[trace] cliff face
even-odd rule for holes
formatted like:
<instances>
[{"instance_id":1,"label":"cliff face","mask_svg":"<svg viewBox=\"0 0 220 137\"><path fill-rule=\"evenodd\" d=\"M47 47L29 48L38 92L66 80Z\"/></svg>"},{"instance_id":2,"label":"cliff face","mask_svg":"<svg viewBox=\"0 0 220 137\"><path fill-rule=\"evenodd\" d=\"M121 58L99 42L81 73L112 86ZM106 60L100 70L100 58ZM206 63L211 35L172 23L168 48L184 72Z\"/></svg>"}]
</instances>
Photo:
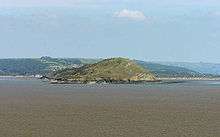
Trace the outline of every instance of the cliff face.
<instances>
[{"instance_id":1,"label":"cliff face","mask_svg":"<svg viewBox=\"0 0 220 137\"><path fill-rule=\"evenodd\" d=\"M72 81L88 82L95 81L103 81L107 82L112 81L116 81L114 82L121 81L133 82L142 81L153 81L157 80L155 78L150 72L138 65L134 62L128 59L122 58L110 58L112 59L107 59L91 65L87 65L76 69L67 69L60 71L56 72L53 77L57 80Z\"/></svg>"}]
</instances>

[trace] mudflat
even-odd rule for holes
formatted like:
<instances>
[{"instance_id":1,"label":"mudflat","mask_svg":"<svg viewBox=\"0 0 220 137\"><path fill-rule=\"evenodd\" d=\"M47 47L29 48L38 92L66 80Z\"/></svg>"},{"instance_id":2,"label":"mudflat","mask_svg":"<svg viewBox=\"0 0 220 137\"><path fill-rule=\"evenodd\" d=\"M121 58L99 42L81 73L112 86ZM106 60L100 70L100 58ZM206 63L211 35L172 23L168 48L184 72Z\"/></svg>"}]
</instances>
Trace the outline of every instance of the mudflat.
<instances>
[{"instance_id":1,"label":"mudflat","mask_svg":"<svg viewBox=\"0 0 220 137\"><path fill-rule=\"evenodd\" d=\"M48 83L37 80L28 79L0 78L0 136L3 137L165 137L219 137L220 133L220 82L193 82L164 84L128 85L52 85Z\"/></svg>"}]
</instances>

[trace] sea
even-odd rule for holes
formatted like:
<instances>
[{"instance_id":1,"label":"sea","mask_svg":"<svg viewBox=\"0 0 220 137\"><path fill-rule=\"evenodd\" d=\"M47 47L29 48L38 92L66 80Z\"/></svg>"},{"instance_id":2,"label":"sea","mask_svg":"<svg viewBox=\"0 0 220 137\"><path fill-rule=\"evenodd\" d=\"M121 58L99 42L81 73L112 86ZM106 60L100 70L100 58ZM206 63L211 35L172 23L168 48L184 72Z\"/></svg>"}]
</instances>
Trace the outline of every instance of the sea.
<instances>
[{"instance_id":1,"label":"sea","mask_svg":"<svg viewBox=\"0 0 220 137\"><path fill-rule=\"evenodd\" d=\"M160 89L167 88L189 88L196 87L194 88L215 89L219 89L220 91L220 80L165 80L158 82L151 82L136 84L51 84L49 81L31 77L22 77L4 76L0 76L0 89L2 85L3 86L12 86L14 87L19 86L37 88L50 88L52 89L57 88L61 89L64 88L69 89L86 88L84 89L93 88L123 88L129 88L134 89L136 88L141 89L162 88Z\"/></svg>"},{"instance_id":2,"label":"sea","mask_svg":"<svg viewBox=\"0 0 220 137\"><path fill-rule=\"evenodd\" d=\"M199 81L188 80L184 81L179 81L169 80L158 82L154 82L142 84L51 84L47 81L34 78L22 77L0 77L0 136L9 137L37 137L41 136L46 137L88 137L140 137L144 136L151 137L219 137L220 133L220 81L203 80Z\"/></svg>"}]
</instances>

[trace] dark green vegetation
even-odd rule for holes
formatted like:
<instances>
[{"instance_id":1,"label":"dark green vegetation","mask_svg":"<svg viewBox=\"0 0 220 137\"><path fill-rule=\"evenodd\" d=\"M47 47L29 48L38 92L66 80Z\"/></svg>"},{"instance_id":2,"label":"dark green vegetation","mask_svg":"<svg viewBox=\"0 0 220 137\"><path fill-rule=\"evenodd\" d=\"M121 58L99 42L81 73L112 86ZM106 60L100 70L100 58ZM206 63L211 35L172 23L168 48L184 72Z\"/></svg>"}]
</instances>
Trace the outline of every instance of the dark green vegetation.
<instances>
[{"instance_id":1,"label":"dark green vegetation","mask_svg":"<svg viewBox=\"0 0 220 137\"><path fill-rule=\"evenodd\" d=\"M55 71L70 68L68 69L72 70L72 68L77 68L87 64L91 64L96 63L102 60L103 59L94 59L72 58L58 58L44 57L40 57L42 58L38 58L10 59L0 59L0 75L34 75L45 75L47 74ZM179 63L156 63L152 62L136 61L136 63L142 66L153 73L156 77L210 77L215 77L220 74L220 65L216 64L193 63L177 64Z\"/></svg>"},{"instance_id":2,"label":"dark green vegetation","mask_svg":"<svg viewBox=\"0 0 220 137\"><path fill-rule=\"evenodd\" d=\"M46 63L42 63L40 59L1 59L0 62L0 75L29 75L38 74L42 74L47 72L47 70L46 70L48 66Z\"/></svg>"},{"instance_id":3,"label":"dark green vegetation","mask_svg":"<svg viewBox=\"0 0 220 137\"><path fill-rule=\"evenodd\" d=\"M172 66L182 67L187 68L191 70L197 71L198 72L207 74L220 75L220 64L212 63L205 63L201 62L199 63L195 63L179 62L162 62L159 64L162 64Z\"/></svg>"},{"instance_id":4,"label":"dark green vegetation","mask_svg":"<svg viewBox=\"0 0 220 137\"><path fill-rule=\"evenodd\" d=\"M91 82L111 82L121 83L128 82L128 83L132 82L149 81L154 81L156 80L154 76L148 71L141 66L136 64L135 62L128 59L122 58L114 58L110 59L106 59L94 64L86 65L79 68L67 69L62 70L57 72L53 75L53 79L59 80L62 81L67 81L84 83Z\"/></svg>"},{"instance_id":5,"label":"dark green vegetation","mask_svg":"<svg viewBox=\"0 0 220 137\"><path fill-rule=\"evenodd\" d=\"M66 68L79 67L86 64L90 64L98 61L100 60L88 59L66 59L46 57L43 57L34 59L33 58L27 59L0 59L0 75L38 75L36 74L44 75L51 72L62 69Z\"/></svg>"},{"instance_id":6,"label":"dark green vegetation","mask_svg":"<svg viewBox=\"0 0 220 137\"><path fill-rule=\"evenodd\" d=\"M172 66L164 65L159 64L155 63L140 61L136 61L137 63L147 69L151 70L151 71L155 76L160 77L206 77L206 76L205 74L194 71L183 67ZM208 76L209 76L211 75L207 75Z\"/></svg>"}]
</instances>

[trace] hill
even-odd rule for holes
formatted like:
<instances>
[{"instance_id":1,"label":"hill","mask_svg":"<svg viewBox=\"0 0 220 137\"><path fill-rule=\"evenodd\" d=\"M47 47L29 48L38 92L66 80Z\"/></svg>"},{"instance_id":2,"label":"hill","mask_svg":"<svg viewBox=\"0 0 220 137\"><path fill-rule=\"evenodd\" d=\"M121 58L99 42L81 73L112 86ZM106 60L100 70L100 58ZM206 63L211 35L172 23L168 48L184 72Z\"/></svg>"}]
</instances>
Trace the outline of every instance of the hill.
<instances>
[{"instance_id":1,"label":"hill","mask_svg":"<svg viewBox=\"0 0 220 137\"><path fill-rule=\"evenodd\" d=\"M67 68L69 68L76 67L74 68L80 67L86 64L90 64L99 61L99 59L90 59L70 58L56 58L46 57L42 57L40 58L29 58L9 59L0 59L0 75L39 75L44 75L51 72Z\"/></svg>"},{"instance_id":2,"label":"hill","mask_svg":"<svg viewBox=\"0 0 220 137\"><path fill-rule=\"evenodd\" d=\"M202 73L206 74L219 75L220 75L220 64L214 63L202 63L204 62L196 63L180 62L158 62L161 64L172 66L182 67L192 70Z\"/></svg>"},{"instance_id":3,"label":"hill","mask_svg":"<svg viewBox=\"0 0 220 137\"><path fill-rule=\"evenodd\" d=\"M113 58L111 59L106 59L97 63L89 65L86 65L79 68L70 69L66 69L61 71L56 72L53 76L53 80L54 79L61 81L68 81L82 83L93 82L97 82L118 83L128 83L132 82L149 81L154 81L156 80L154 76L148 71L139 65L138 66L135 62L128 59L120 58Z\"/></svg>"},{"instance_id":4,"label":"hill","mask_svg":"<svg viewBox=\"0 0 220 137\"><path fill-rule=\"evenodd\" d=\"M100 59L78 58L53 58L45 56L45 57L38 58L8 59L0 59L0 76L5 75L22 75L26 76L35 75L46 75L49 73L60 70L65 69L78 68L84 66L82 65L94 64L104 59ZM218 77L220 73L220 65L216 64L208 63L189 63L159 62L151 62L139 61L135 60L135 62L151 72L157 77L167 77L165 78L175 77Z\"/></svg>"},{"instance_id":5,"label":"hill","mask_svg":"<svg viewBox=\"0 0 220 137\"><path fill-rule=\"evenodd\" d=\"M0 59L0 75L30 75L37 74L46 73L47 64L42 63L39 59Z\"/></svg>"},{"instance_id":6,"label":"hill","mask_svg":"<svg viewBox=\"0 0 220 137\"><path fill-rule=\"evenodd\" d=\"M136 62L136 63L149 70L157 77L163 77L167 78L172 77L172 78L179 77L203 77L206 76L202 73L197 72L183 67L173 66L164 65L156 63L151 62L137 61Z\"/></svg>"}]
</instances>

